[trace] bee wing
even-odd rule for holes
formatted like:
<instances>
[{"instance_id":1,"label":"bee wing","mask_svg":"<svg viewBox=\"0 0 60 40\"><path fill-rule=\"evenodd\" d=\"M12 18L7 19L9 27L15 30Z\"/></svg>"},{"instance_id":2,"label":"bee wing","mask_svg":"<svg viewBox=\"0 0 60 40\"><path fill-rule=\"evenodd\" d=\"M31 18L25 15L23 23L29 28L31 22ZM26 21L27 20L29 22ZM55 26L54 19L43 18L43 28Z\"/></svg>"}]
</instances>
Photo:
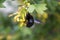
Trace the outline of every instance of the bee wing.
<instances>
[{"instance_id":1,"label":"bee wing","mask_svg":"<svg viewBox=\"0 0 60 40\"><path fill-rule=\"evenodd\" d=\"M35 23L39 24L42 23L38 20L34 20Z\"/></svg>"}]
</instances>

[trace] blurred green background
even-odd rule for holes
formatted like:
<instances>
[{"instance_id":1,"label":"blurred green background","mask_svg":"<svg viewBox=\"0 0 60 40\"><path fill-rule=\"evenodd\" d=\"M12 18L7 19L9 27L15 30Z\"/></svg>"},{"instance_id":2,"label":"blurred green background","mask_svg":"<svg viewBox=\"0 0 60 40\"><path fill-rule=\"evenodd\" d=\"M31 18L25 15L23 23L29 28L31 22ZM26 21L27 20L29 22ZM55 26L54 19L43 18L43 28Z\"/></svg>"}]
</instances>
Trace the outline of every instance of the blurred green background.
<instances>
[{"instance_id":1,"label":"blurred green background","mask_svg":"<svg viewBox=\"0 0 60 40\"><path fill-rule=\"evenodd\" d=\"M33 28L21 27L23 28L17 28L19 27L10 20L12 19L7 17L6 19L3 15L5 14L0 13L0 40L60 40L60 4L59 0L43 0L43 2L47 4L46 8L47 6L46 14L47 18L46 19L44 14L41 18L41 21L45 23L39 24L34 24L35 27ZM6 0L0 0L0 8L4 7L3 6L2 3ZM40 0L33 0L35 3L39 3ZM36 17L37 18L40 20L40 18ZM33 3L32 1L30 2ZM38 16L37 13L36 15Z\"/></svg>"}]
</instances>

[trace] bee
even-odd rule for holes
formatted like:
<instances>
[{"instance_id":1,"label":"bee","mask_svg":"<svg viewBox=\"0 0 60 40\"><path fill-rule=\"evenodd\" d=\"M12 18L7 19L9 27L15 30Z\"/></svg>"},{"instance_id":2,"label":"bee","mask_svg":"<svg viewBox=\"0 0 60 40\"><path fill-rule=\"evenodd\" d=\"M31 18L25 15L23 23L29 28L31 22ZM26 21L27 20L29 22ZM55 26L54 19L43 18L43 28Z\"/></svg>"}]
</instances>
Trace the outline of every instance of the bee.
<instances>
[{"instance_id":1,"label":"bee","mask_svg":"<svg viewBox=\"0 0 60 40\"><path fill-rule=\"evenodd\" d=\"M26 15L25 20L26 18L26 26L28 27L32 27L34 23L38 23L39 25L40 21L39 20L35 20L32 15L28 12Z\"/></svg>"}]
</instances>

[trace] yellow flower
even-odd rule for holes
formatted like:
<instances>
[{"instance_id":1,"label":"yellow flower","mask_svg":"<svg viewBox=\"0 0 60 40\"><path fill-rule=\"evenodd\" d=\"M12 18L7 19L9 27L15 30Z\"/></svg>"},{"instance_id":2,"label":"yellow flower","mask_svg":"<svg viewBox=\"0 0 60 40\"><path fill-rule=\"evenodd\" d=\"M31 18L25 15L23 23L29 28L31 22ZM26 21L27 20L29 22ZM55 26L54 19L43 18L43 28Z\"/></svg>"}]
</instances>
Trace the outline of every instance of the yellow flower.
<instances>
[{"instance_id":1,"label":"yellow flower","mask_svg":"<svg viewBox=\"0 0 60 40\"><path fill-rule=\"evenodd\" d=\"M42 15L44 19L48 18L48 14L45 12L46 13L42 13L44 14Z\"/></svg>"},{"instance_id":2,"label":"yellow flower","mask_svg":"<svg viewBox=\"0 0 60 40\"><path fill-rule=\"evenodd\" d=\"M26 13L27 13L26 7L28 7L31 4L27 2L24 3L25 5L22 5L21 7L18 7L18 9L17 12L15 14L12 14L9 16L10 18L11 16L15 15L14 17L14 22L18 22L21 28L21 27L26 25L26 22L25 22L26 20L25 21ZM16 14L16 15L15 14Z\"/></svg>"},{"instance_id":3,"label":"yellow flower","mask_svg":"<svg viewBox=\"0 0 60 40\"><path fill-rule=\"evenodd\" d=\"M57 3L60 5L60 2Z\"/></svg>"},{"instance_id":4,"label":"yellow flower","mask_svg":"<svg viewBox=\"0 0 60 40\"><path fill-rule=\"evenodd\" d=\"M26 14L22 14L21 18L22 16L22 19L20 19L20 27L25 26L26 26L25 19Z\"/></svg>"},{"instance_id":5,"label":"yellow flower","mask_svg":"<svg viewBox=\"0 0 60 40\"><path fill-rule=\"evenodd\" d=\"M14 22L18 21L20 16L21 15L16 15L14 18Z\"/></svg>"},{"instance_id":6,"label":"yellow flower","mask_svg":"<svg viewBox=\"0 0 60 40\"><path fill-rule=\"evenodd\" d=\"M26 4L28 8L30 5L31 4L27 2Z\"/></svg>"},{"instance_id":7,"label":"yellow flower","mask_svg":"<svg viewBox=\"0 0 60 40\"><path fill-rule=\"evenodd\" d=\"M20 7L16 13L18 14L14 17L14 21L16 22L19 22L20 27L25 26L26 25L25 21L26 11L24 7L22 7L22 10Z\"/></svg>"}]
</instances>

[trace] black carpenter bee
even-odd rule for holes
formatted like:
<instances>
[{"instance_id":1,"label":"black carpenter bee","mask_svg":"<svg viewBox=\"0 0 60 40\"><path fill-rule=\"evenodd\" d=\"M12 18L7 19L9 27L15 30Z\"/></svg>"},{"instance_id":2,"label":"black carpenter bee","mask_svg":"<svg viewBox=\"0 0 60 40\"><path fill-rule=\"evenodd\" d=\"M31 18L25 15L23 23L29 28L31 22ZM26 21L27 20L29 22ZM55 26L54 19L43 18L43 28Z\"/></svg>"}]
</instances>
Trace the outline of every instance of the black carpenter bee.
<instances>
[{"instance_id":1,"label":"black carpenter bee","mask_svg":"<svg viewBox=\"0 0 60 40\"><path fill-rule=\"evenodd\" d=\"M27 27L33 27L31 26L35 23L33 22L37 23L41 23L40 22L39 20L34 20L33 16L29 13L27 13L26 18L27 21L26 24Z\"/></svg>"}]
</instances>

